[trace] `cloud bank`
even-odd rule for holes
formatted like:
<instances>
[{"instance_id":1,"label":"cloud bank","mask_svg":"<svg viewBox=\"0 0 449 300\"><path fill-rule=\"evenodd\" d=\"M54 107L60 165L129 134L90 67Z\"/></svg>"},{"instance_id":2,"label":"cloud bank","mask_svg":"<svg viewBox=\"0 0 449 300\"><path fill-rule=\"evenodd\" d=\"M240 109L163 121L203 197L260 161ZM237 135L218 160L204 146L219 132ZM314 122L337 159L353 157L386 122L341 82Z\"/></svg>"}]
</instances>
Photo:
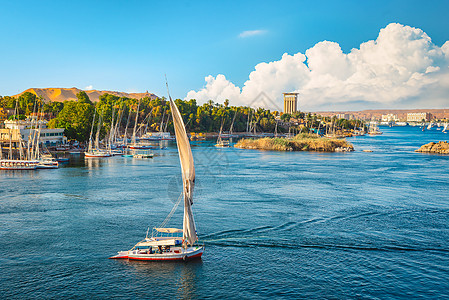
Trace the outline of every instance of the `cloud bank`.
<instances>
[{"instance_id":1,"label":"cloud bank","mask_svg":"<svg viewBox=\"0 0 449 300\"><path fill-rule=\"evenodd\" d=\"M210 75L205 78L206 84L201 90L188 92L186 99L196 99L200 102L211 100L219 102L229 99L232 105L265 105L254 101L260 93L264 93L276 104L266 108L282 107L282 92L300 92L300 110L326 110L380 108L440 108L449 106L449 40L440 47L433 44L430 37L420 29L395 23L391 23L380 31L377 39L368 41L353 49L348 53L344 53L338 43L327 41L319 42L303 54L299 53L293 55L283 54L280 60L257 64L242 88L235 85L220 74L215 77Z\"/></svg>"}]
</instances>

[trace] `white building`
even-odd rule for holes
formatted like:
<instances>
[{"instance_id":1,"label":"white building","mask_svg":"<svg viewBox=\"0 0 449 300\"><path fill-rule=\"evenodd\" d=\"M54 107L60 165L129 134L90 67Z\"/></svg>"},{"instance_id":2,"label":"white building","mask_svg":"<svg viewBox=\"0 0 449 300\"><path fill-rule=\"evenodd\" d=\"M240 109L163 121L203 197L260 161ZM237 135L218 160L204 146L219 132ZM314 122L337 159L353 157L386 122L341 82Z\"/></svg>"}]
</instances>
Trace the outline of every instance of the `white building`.
<instances>
[{"instance_id":1,"label":"white building","mask_svg":"<svg viewBox=\"0 0 449 300\"><path fill-rule=\"evenodd\" d=\"M407 122L427 122L431 121L432 117L432 114L427 112L419 112L417 113L408 113L407 116Z\"/></svg>"},{"instance_id":2,"label":"white building","mask_svg":"<svg viewBox=\"0 0 449 300\"><path fill-rule=\"evenodd\" d=\"M67 143L67 139L64 135L64 128L57 128L51 129L47 128L47 120L40 120L36 126L36 120L28 119L26 120L5 120L5 129L0 129L0 139L3 141L9 141L9 135L12 134L11 139L15 141L17 138L19 131L23 141L27 142L34 132L38 129L40 124L40 142L45 144L47 146L55 146L65 144Z\"/></svg>"},{"instance_id":3,"label":"white building","mask_svg":"<svg viewBox=\"0 0 449 300\"><path fill-rule=\"evenodd\" d=\"M344 114L338 114L335 116L339 119L343 119L350 120L356 119L355 118L353 114L346 113Z\"/></svg>"},{"instance_id":4,"label":"white building","mask_svg":"<svg viewBox=\"0 0 449 300\"><path fill-rule=\"evenodd\" d=\"M399 117L398 119L397 115L393 114L389 114L385 115L382 115L381 120L383 122L395 122L399 121Z\"/></svg>"}]
</instances>

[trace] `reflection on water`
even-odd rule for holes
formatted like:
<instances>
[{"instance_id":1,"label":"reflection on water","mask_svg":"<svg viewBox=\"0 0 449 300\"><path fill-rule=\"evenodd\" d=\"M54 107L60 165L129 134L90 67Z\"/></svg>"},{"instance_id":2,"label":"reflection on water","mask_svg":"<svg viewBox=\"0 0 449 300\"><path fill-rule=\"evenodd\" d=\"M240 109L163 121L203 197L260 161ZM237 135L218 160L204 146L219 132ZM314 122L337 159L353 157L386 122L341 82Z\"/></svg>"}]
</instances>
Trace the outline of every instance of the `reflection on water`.
<instances>
[{"instance_id":1,"label":"reflection on water","mask_svg":"<svg viewBox=\"0 0 449 300\"><path fill-rule=\"evenodd\" d=\"M117 157L84 160L83 156L71 156L71 161L58 169L29 172L0 172L0 294L4 298L122 298L126 299L171 298L226 298L232 296L243 298L332 298L449 298L449 292L449 156L429 155L412 152L422 145L446 136L437 130L422 132L415 128L383 128L383 136L350 138L357 151L350 153L278 152L214 147L215 140L192 142L197 177L193 209L199 237L205 241L207 247L202 260L184 263L148 262L108 260L116 251L126 249L144 236L148 226L156 225L166 218L181 190L181 171L175 142L161 141L169 148L155 151L155 158L147 160ZM182 209L178 209L171 220L173 227L182 227ZM372 148L371 154L362 150Z\"/></svg>"},{"instance_id":2,"label":"reflection on water","mask_svg":"<svg viewBox=\"0 0 449 300\"><path fill-rule=\"evenodd\" d=\"M178 299L196 299L200 297L197 293L198 278L197 280L198 274L202 272L203 261L199 259L186 262L151 262L127 260L117 260L116 262L134 270L134 276L141 276L146 277L151 280L154 284L160 284L162 290L164 285L176 285L176 295L168 295L166 296L174 297Z\"/></svg>"}]
</instances>

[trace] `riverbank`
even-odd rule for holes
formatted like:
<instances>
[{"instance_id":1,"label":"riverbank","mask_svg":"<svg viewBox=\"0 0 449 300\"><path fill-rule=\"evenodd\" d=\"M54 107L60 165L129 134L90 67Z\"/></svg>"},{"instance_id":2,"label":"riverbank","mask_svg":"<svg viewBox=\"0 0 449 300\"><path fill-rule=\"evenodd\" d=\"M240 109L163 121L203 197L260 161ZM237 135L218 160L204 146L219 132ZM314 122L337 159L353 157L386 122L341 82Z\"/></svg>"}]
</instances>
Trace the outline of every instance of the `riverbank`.
<instances>
[{"instance_id":1,"label":"riverbank","mask_svg":"<svg viewBox=\"0 0 449 300\"><path fill-rule=\"evenodd\" d=\"M314 151L325 152L348 151L354 151L354 146L343 139L331 139L322 137L312 134L300 134L292 138L274 138L246 139L242 139L237 142L234 147L244 149L270 150L281 151Z\"/></svg>"},{"instance_id":2,"label":"riverbank","mask_svg":"<svg viewBox=\"0 0 449 300\"><path fill-rule=\"evenodd\" d=\"M415 152L432 153L443 154L449 154L449 143L446 141L441 141L437 143L432 142L424 145L419 148L420 149L415 150Z\"/></svg>"}]
</instances>

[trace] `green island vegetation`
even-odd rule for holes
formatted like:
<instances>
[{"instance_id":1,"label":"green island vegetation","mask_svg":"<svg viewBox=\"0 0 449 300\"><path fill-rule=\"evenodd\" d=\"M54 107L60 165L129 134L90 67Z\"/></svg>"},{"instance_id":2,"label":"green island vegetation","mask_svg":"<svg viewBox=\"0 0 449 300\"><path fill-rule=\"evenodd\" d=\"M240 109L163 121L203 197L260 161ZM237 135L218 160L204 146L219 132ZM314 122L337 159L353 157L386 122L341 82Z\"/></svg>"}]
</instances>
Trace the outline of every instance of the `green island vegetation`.
<instances>
[{"instance_id":1,"label":"green island vegetation","mask_svg":"<svg viewBox=\"0 0 449 300\"><path fill-rule=\"evenodd\" d=\"M77 101L51 102L45 102L34 94L29 92L24 93L17 98L8 96L0 97L0 107L13 109L17 107L19 119L23 119L35 112L43 113L45 119L49 121L47 125L50 128L65 128L65 134L69 140L76 140L80 142L86 142L89 137L95 110L97 115L96 124L98 120L98 115L102 115L102 127L100 135L103 138L110 129L114 112L116 121L120 113L120 127L123 133L129 118L128 130L134 126L136 110L139 106L139 123L148 118L148 131L152 132L161 131L160 124L165 115L164 129L173 133L173 124L171 120L166 120L170 113L169 105L165 98L152 98L146 97L139 100L107 94L101 95L98 102L92 102L84 91L77 93ZM199 106L195 99L187 100L176 99L175 102L178 106L189 133L203 133L218 132L222 125L225 132L229 130L233 122L233 132L243 132L252 131L270 133L282 133L291 132L295 134L314 132L321 135L332 132L343 136L356 128L364 127L361 121L340 119L333 117L323 117L315 114L300 112L291 115L259 108L255 109L243 106L230 106L229 100L225 100L223 104L215 103L211 100ZM9 116L13 119L17 116Z\"/></svg>"},{"instance_id":2,"label":"green island vegetation","mask_svg":"<svg viewBox=\"0 0 449 300\"><path fill-rule=\"evenodd\" d=\"M259 139L242 139L237 142L234 147L245 149L270 150L283 151L311 151L334 152L339 149L343 151L354 151L353 145L342 139L320 137L319 135L315 134L302 133L290 138L271 138L267 137Z\"/></svg>"}]
</instances>

